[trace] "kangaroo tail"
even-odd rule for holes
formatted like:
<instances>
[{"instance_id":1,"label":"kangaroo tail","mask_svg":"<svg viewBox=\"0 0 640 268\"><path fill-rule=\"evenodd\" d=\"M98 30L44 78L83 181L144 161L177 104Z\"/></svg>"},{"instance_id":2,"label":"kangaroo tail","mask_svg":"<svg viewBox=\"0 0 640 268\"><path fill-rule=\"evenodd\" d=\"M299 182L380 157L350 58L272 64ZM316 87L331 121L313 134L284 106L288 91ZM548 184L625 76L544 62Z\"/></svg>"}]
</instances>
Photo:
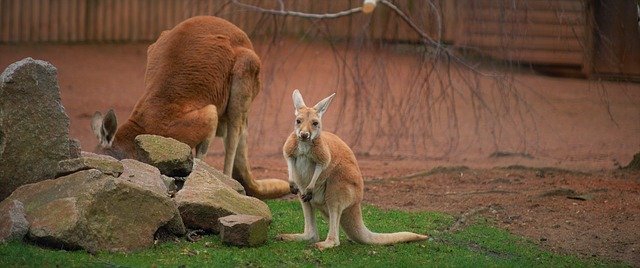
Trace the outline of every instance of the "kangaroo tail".
<instances>
[{"instance_id":1,"label":"kangaroo tail","mask_svg":"<svg viewBox=\"0 0 640 268\"><path fill-rule=\"evenodd\" d=\"M283 180L275 179L263 179L259 180L255 180L255 189L246 189L248 193L252 193L250 195L260 199L271 199L281 197L290 193L289 183Z\"/></svg>"},{"instance_id":2,"label":"kangaroo tail","mask_svg":"<svg viewBox=\"0 0 640 268\"><path fill-rule=\"evenodd\" d=\"M428 239L428 236L409 232L383 233L375 233L370 231L364 224L362 217L361 205L357 204L345 209L341 218L341 225L348 238L355 242L363 244L368 244L387 245L406 242L419 241Z\"/></svg>"},{"instance_id":3,"label":"kangaroo tail","mask_svg":"<svg viewBox=\"0 0 640 268\"><path fill-rule=\"evenodd\" d=\"M290 193L289 183L287 181L276 179L266 179L256 180L251 173L248 163L242 159L235 158L241 168L234 167L232 177L238 181L245 189L247 195L255 197L259 199L272 199L281 197Z\"/></svg>"}]
</instances>

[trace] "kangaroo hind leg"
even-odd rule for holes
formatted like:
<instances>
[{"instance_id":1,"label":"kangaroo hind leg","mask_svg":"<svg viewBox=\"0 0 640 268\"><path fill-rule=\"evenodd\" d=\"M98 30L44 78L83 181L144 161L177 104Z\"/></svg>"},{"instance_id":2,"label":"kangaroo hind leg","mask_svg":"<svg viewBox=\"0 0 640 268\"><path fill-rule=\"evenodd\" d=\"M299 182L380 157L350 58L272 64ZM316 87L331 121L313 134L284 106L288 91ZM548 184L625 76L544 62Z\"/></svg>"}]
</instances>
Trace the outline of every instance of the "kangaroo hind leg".
<instances>
[{"instance_id":1,"label":"kangaroo hind leg","mask_svg":"<svg viewBox=\"0 0 640 268\"><path fill-rule=\"evenodd\" d=\"M318 241L318 235L316 222L315 217L314 209L309 202L303 202L301 199L300 202L302 205L304 217L304 232L301 234L282 234L278 235L276 239L286 241L307 241L314 242Z\"/></svg>"},{"instance_id":2,"label":"kangaroo hind leg","mask_svg":"<svg viewBox=\"0 0 640 268\"><path fill-rule=\"evenodd\" d=\"M169 124L163 131L155 132L158 134L163 136L170 137L187 144L193 148L195 148L197 158L201 159L205 158L208 150L209 144L215 135L218 123L218 117L217 108L213 105L207 105L199 109L192 110L173 119L171 124Z\"/></svg>"}]
</instances>

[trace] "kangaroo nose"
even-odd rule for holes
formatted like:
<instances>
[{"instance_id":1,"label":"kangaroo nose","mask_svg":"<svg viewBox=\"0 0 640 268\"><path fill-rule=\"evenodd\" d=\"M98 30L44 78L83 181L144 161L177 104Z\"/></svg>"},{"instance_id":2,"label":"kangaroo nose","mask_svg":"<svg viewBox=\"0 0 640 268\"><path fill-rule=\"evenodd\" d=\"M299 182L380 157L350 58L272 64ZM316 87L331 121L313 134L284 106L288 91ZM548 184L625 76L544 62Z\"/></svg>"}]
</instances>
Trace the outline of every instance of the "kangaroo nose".
<instances>
[{"instance_id":1,"label":"kangaroo nose","mask_svg":"<svg viewBox=\"0 0 640 268\"><path fill-rule=\"evenodd\" d=\"M309 133L307 132L301 132L300 135L302 139L308 139L309 137Z\"/></svg>"}]
</instances>

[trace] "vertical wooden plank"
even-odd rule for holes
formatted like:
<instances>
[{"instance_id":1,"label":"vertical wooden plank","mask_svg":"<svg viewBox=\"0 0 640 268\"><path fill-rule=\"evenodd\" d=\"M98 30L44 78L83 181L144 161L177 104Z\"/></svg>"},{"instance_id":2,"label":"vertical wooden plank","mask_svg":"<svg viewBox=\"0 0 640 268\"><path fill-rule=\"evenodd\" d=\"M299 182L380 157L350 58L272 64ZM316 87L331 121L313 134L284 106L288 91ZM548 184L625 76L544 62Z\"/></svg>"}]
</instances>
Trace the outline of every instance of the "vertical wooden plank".
<instances>
[{"instance_id":1,"label":"vertical wooden plank","mask_svg":"<svg viewBox=\"0 0 640 268\"><path fill-rule=\"evenodd\" d=\"M150 27L148 35L147 40L153 40L155 36L155 34L159 27L159 17L161 5L160 1L155 0L151 2L153 7L152 6L150 16L151 20Z\"/></svg>"},{"instance_id":2,"label":"vertical wooden plank","mask_svg":"<svg viewBox=\"0 0 640 268\"><path fill-rule=\"evenodd\" d=\"M21 1L14 1L13 5L12 6L12 11L10 16L11 20L10 25L11 23L11 27L10 42L15 42L19 41L20 25L19 17L21 6Z\"/></svg>"},{"instance_id":3,"label":"vertical wooden plank","mask_svg":"<svg viewBox=\"0 0 640 268\"><path fill-rule=\"evenodd\" d=\"M113 36L115 41L119 41L123 40L122 33L122 16L124 12L122 4L122 0L114 0L114 4L112 14L113 12L114 23L113 21L114 27L114 32Z\"/></svg>"},{"instance_id":4,"label":"vertical wooden plank","mask_svg":"<svg viewBox=\"0 0 640 268\"><path fill-rule=\"evenodd\" d=\"M142 39L145 40L149 40L150 32L152 28L152 13L153 13L151 9L154 7L152 0L144 0L144 8L143 8L145 12L144 21L144 34Z\"/></svg>"},{"instance_id":5,"label":"vertical wooden plank","mask_svg":"<svg viewBox=\"0 0 640 268\"><path fill-rule=\"evenodd\" d=\"M49 26L50 32L49 37L50 41L55 42L59 41L60 25L60 4L59 0L51 0L50 3L50 22Z\"/></svg>"},{"instance_id":6,"label":"vertical wooden plank","mask_svg":"<svg viewBox=\"0 0 640 268\"><path fill-rule=\"evenodd\" d=\"M137 41L139 40L140 28L140 18L141 16L139 7L140 3L140 1L130 1L131 5L131 15L130 26L131 28L130 32L132 41Z\"/></svg>"},{"instance_id":7,"label":"vertical wooden plank","mask_svg":"<svg viewBox=\"0 0 640 268\"><path fill-rule=\"evenodd\" d=\"M89 22L86 15L87 13L87 7L88 3L86 2L89 0L78 0L78 39L82 41L87 41L86 39L88 23Z\"/></svg>"},{"instance_id":8,"label":"vertical wooden plank","mask_svg":"<svg viewBox=\"0 0 640 268\"><path fill-rule=\"evenodd\" d=\"M70 13L70 2L73 0L59 0L60 4L60 41L62 41L66 42L70 41L70 26L71 22Z\"/></svg>"},{"instance_id":9,"label":"vertical wooden plank","mask_svg":"<svg viewBox=\"0 0 640 268\"><path fill-rule=\"evenodd\" d=\"M139 31L139 40L146 40L146 31L148 23L148 1L146 0L140 0L140 13L139 18L140 26L138 27Z\"/></svg>"},{"instance_id":10,"label":"vertical wooden plank","mask_svg":"<svg viewBox=\"0 0 640 268\"><path fill-rule=\"evenodd\" d=\"M164 29L165 25L164 17L167 6L167 1L165 0L157 0L156 2L158 7L157 10L156 15L157 13L156 20L156 26L154 29L153 33L152 38L156 37L158 32L162 29Z\"/></svg>"},{"instance_id":11,"label":"vertical wooden plank","mask_svg":"<svg viewBox=\"0 0 640 268\"><path fill-rule=\"evenodd\" d=\"M105 20L103 26L104 24L105 32L105 41L113 41L114 26L114 22L113 18L114 16L113 7L115 0L104 0L105 2Z\"/></svg>"},{"instance_id":12,"label":"vertical wooden plank","mask_svg":"<svg viewBox=\"0 0 640 268\"><path fill-rule=\"evenodd\" d=\"M50 15L49 17L50 9L49 0L40 0L40 4L39 15L40 19L39 28L39 41L44 42L50 41L49 40L49 26L50 20L49 22Z\"/></svg>"},{"instance_id":13,"label":"vertical wooden plank","mask_svg":"<svg viewBox=\"0 0 640 268\"><path fill-rule=\"evenodd\" d=\"M21 27L20 25L19 41L25 42L26 41L30 41L29 37L30 35L31 22L31 18L30 14L32 1L30 0L24 0L20 2L22 2L22 6L21 11L18 18L20 21Z\"/></svg>"},{"instance_id":14,"label":"vertical wooden plank","mask_svg":"<svg viewBox=\"0 0 640 268\"><path fill-rule=\"evenodd\" d=\"M105 7L106 3L104 2L107 0L97 0L97 12L95 28L96 26L96 41L104 41L105 33L104 23L105 21Z\"/></svg>"},{"instance_id":15,"label":"vertical wooden plank","mask_svg":"<svg viewBox=\"0 0 640 268\"><path fill-rule=\"evenodd\" d=\"M46 18L43 22L43 26L44 25L47 32L46 36L47 36L46 42L52 42L57 41L57 18L58 18L57 14L57 9L56 0L47 0L48 8L44 11L46 11Z\"/></svg>"},{"instance_id":16,"label":"vertical wooden plank","mask_svg":"<svg viewBox=\"0 0 640 268\"><path fill-rule=\"evenodd\" d=\"M182 8L181 1L173 1L173 9L174 9L172 21L172 27L176 25L181 21L182 17L183 10Z\"/></svg>"},{"instance_id":17,"label":"vertical wooden plank","mask_svg":"<svg viewBox=\"0 0 640 268\"><path fill-rule=\"evenodd\" d=\"M130 41L131 41L130 30L131 29L130 24L130 8L132 1L123 0L122 6L123 8L122 15L123 13L122 20L122 34L123 40Z\"/></svg>"},{"instance_id":18,"label":"vertical wooden plank","mask_svg":"<svg viewBox=\"0 0 640 268\"><path fill-rule=\"evenodd\" d=\"M69 41L76 42L77 40L78 33L77 14L78 6L77 4L78 0L68 0L69 2L68 9L69 7L69 16L68 21L69 25L68 30L69 28Z\"/></svg>"},{"instance_id":19,"label":"vertical wooden plank","mask_svg":"<svg viewBox=\"0 0 640 268\"><path fill-rule=\"evenodd\" d=\"M0 42L9 42L10 38L10 28L11 30L10 24L11 26L10 19L10 11L12 10L11 5L13 1L14 0L0 0L1 5L0 6L0 15L2 16L0 22L1 23L0 28L1 33L0 36Z\"/></svg>"},{"instance_id":20,"label":"vertical wooden plank","mask_svg":"<svg viewBox=\"0 0 640 268\"><path fill-rule=\"evenodd\" d=\"M93 29L94 27L96 15L95 12L95 0L84 0L85 7L84 12L85 12L84 17L85 17L84 32L83 30L84 36L84 41L92 41L93 39L94 33L95 33Z\"/></svg>"}]
</instances>

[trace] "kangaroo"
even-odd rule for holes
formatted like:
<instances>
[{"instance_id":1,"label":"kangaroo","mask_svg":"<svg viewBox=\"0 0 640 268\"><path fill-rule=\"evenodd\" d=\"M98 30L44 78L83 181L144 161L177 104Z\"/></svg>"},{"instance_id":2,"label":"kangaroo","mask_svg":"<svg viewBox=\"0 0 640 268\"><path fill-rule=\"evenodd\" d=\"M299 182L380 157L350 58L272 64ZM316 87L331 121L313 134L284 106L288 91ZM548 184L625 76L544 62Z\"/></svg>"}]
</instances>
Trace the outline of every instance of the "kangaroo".
<instances>
[{"instance_id":1,"label":"kangaroo","mask_svg":"<svg viewBox=\"0 0 640 268\"><path fill-rule=\"evenodd\" d=\"M185 20L172 29L162 32L157 41L148 47L145 80L145 93L137 102L128 120L119 127L115 114L112 109L103 116L99 111L95 113L91 121L92 130L100 142L94 152L112 155L119 159L136 157L134 139L139 134L153 134L172 138L187 144L195 150L196 157L202 159L206 157L210 142L214 136L223 137L225 153L223 173L239 181L245 188L247 194L260 198L276 198L290 193L289 186L286 181L274 179L254 180L247 157L247 119L251 103L260 90L261 84L259 76L261 64L247 35L240 29L226 20L210 16L199 16Z\"/></svg>"},{"instance_id":2,"label":"kangaroo","mask_svg":"<svg viewBox=\"0 0 640 268\"><path fill-rule=\"evenodd\" d=\"M335 134L322 130L322 117L334 97L335 93L317 103L314 107L307 107L299 91L295 90L293 94L293 101L295 109L295 129L287 139L283 147L283 153L287 163L290 187L293 194L299 193L305 222L303 234L281 234L276 238L287 241L310 241L315 243L316 248L322 250L340 245L338 228L342 226L348 238L353 241L364 244L377 244L384 245L405 242L425 240L428 236L408 232L386 233L373 233L364 224L362 217L361 205L363 198L363 178L355 157L351 149ZM329 231L325 241L319 242L314 212L318 209L329 222Z\"/></svg>"}]
</instances>

